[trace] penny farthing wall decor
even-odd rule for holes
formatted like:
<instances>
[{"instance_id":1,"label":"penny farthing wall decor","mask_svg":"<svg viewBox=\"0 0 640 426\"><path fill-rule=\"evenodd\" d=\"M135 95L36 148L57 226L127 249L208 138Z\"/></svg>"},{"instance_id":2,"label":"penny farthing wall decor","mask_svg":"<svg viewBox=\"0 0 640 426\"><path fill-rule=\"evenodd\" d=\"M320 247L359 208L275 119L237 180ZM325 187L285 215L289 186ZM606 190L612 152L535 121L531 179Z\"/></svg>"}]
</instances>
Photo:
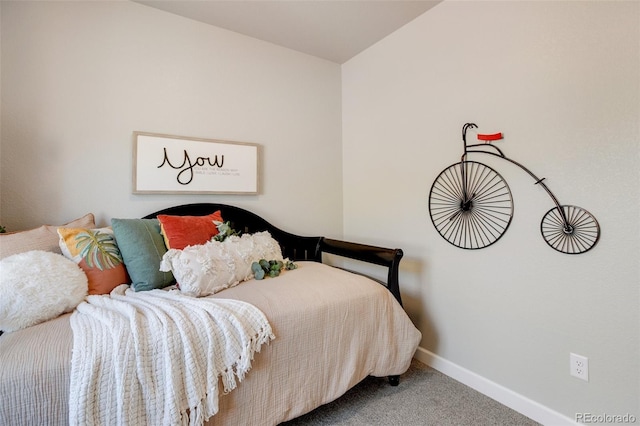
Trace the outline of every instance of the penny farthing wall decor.
<instances>
[{"instance_id":1,"label":"penny farthing wall decor","mask_svg":"<svg viewBox=\"0 0 640 426\"><path fill-rule=\"evenodd\" d=\"M514 206L510 188L502 176L492 168L480 162L468 160L468 155L472 153L488 154L505 160L519 167L532 177L547 193L555 205L543 216L540 227L542 237L550 247L560 252L568 254L578 254L586 252L595 246L600 236L600 226L592 214L580 207L569 205L560 205L557 199L544 182L523 165L507 157L492 142L502 139L502 133L488 134L476 134L480 143L467 144L467 131L478 126L473 123L466 123L462 128L463 152L461 161L446 168L436 178L431 188L429 196L429 210L432 222L439 234L450 243L457 247L465 249L481 249L494 244L506 231L513 217Z\"/></svg>"}]
</instances>

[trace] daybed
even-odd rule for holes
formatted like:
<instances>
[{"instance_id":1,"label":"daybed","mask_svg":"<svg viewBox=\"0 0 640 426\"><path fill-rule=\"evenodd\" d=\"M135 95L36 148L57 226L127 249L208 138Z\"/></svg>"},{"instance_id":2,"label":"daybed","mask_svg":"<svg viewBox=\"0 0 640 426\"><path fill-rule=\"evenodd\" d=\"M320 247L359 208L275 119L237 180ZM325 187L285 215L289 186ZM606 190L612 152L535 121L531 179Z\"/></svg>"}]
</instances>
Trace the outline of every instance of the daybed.
<instances>
[{"instance_id":1,"label":"daybed","mask_svg":"<svg viewBox=\"0 0 640 426\"><path fill-rule=\"evenodd\" d=\"M149 215L144 219L153 219L160 215L177 216L204 216L219 211L224 221L229 221L233 229L249 234L267 231L279 243L283 256L294 262L298 269L286 270L276 278L250 279L211 295L206 298L244 301L258 308L268 320L275 338L262 346L252 359L251 368L233 390L219 395L219 411L205 422L211 425L274 425L295 418L339 397L367 376L389 377L392 385L398 384L398 377L407 370L420 338L420 333L413 325L402 308L398 282L398 267L403 251L346 242L322 237L303 237L283 231L253 213L237 207L219 204L192 204L169 208ZM71 358L79 348L73 348L74 334L69 322L74 312L0 336L0 425L68 424L77 400L68 396L83 394L77 389L70 389ZM387 280L382 284L361 275L322 263L334 255L355 259L388 268ZM89 419L90 424L107 424L104 417ZM92 336L83 336L88 342ZM168 372L157 371L159 376ZM95 399L100 395L89 395Z\"/></svg>"}]
</instances>

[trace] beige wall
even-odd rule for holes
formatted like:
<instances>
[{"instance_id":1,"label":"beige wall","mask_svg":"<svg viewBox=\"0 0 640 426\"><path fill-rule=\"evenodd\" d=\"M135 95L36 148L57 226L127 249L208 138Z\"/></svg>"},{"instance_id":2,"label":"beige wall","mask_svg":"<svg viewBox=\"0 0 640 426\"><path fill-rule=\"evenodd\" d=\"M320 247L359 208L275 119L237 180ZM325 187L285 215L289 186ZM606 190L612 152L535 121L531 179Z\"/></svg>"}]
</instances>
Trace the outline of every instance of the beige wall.
<instances>
[{"instance_id":1,"label":"beige wall","mask_svg":"<svg viewBox=\"0 0 640 426\"><path fill-rule=\"evenodd\" d=\"M102 224L114 217L137 217L174 204L209 201L224 202L247 207L287 230L339 236L342 232L340 70L339 65L131 2L2 2L2 72L1 223L9 229L22 229L45 223L60 223L93 211ZM261 190L259 196L151 195L132 195L132 134L137 131L257 143L263 147Z\"/></svg>"},{"instance_id":2,"label":"beige wall","mask_svg":"<svg viewBox=\"0 0 640 426\"><path fill-rule=\"evenodd\" d=\"M434 356L441 363L482 378L571 419L577 413L639 414L639 204L640 31L638 2L469 2L447 1L341 66L129 2L1 2L1 69L0 222L11 230L70 220L92 210L103 224L113 217L136 217L166 206L189 202L216 201L245 206L293 232L343 236L348 239L404 248L401 276L406 308L424 335L419 356ZM593 251L579 256L562 255L547 247L537 230L543 214L552 207L546 194L520 169L485 158L508 180L515 199L515 217L503 240L486 250L464 251L447 244L432 228L427 209L428 190L439 172L460 157L460 127L467 121L476 121L484 132L505 132L504 151L543 177L562 203L583 206L599 219L603 238ZM190 136L253 142L263 145L262 190L259 196L131 195L132 132L136 130ZM569 351L590 357L590 382L582 382L568 375Z\"/></svg>"},{"instance_id":3,"label":"beige wall","mask_svg":"<svg viewBox=\"0 0 640 426\"><path fill-rule=\"evenodd\" d=\"M580 412L640 415L639 181L640 57L640 2L472 2L446 1L343 65L344 237L405 249L401 273L406 307L424 335L421 354L470 377L475 374L569 418ZM461 127L467 121L475 121L484 133L503 132L506 139L498 144L508 155L524 164L545 181L562 203L581 206L595 215L602 229L602 240L590 253L574 256L558 253L547 246L539 232L541 218L554 204L525 172L507 163L480 156L470 158L493 164L510 185L516 207L512 223L504 237L495 245L482 250L461 250L449 244L434 230L427 208L429 189L442 169L458 161L462 152ZM588 356L591 367L589 383L569 376L569 352Z\"/></svg>"}]
</instances>

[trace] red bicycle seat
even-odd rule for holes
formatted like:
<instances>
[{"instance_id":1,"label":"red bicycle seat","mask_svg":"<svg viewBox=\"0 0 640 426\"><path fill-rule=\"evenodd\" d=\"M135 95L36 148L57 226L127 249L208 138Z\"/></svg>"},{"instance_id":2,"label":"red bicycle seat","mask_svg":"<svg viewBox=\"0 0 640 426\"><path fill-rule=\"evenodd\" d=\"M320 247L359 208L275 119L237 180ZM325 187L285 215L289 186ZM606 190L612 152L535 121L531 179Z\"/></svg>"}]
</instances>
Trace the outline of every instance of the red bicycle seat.
<instances>
[{"instance_id":1,"label":"red bicycle seat","mask_svg":"<svg viewBox=\"0 0 640 426\"><path fill-rule=\"evenodd\" d=\"M477 134L477 138L478 140L487 141L492 141L499 140L503 138L503 136L501 132L493 134Z\"/></svg>"}]
</instances>

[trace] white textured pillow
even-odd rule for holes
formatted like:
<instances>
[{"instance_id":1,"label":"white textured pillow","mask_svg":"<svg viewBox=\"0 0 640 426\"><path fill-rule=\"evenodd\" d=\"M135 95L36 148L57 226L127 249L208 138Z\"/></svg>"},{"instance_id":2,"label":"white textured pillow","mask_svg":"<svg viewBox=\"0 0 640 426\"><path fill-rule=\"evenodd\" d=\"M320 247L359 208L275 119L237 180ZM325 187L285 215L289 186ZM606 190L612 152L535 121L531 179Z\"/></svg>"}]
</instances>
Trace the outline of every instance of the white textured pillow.
<instances>
[{"instance_id":1,"label":"white textured pillow","mask_svg":"<svg viewBox=\"0 0 640 426\"><path fill-rule=\"evenodd\" d=\"M160 271L171 271L176 279L182 292L197 297L213 294L253 277L251 266L253 262L261 259L272 260L283 260L281 249L277 241L272 238L268 231L229 237L222 242L210 241L202 245L189 246L181 250L171 249L164 254L160 267Z\"/></svg>"},{"instance_id":2,"label":"white textured pillow","mask_svg":"<svg viewBox=\"0 0 640 426\"><path fill-rule=\"evenodd\" d=\"M86 297L88 290L88 282L86 274L72 261L59 254L45 251L34 250L9 256L0 261L0 330L7 332L19 330L54 318L65 312L71 311Z\"/></svg>"}]
</instances>

